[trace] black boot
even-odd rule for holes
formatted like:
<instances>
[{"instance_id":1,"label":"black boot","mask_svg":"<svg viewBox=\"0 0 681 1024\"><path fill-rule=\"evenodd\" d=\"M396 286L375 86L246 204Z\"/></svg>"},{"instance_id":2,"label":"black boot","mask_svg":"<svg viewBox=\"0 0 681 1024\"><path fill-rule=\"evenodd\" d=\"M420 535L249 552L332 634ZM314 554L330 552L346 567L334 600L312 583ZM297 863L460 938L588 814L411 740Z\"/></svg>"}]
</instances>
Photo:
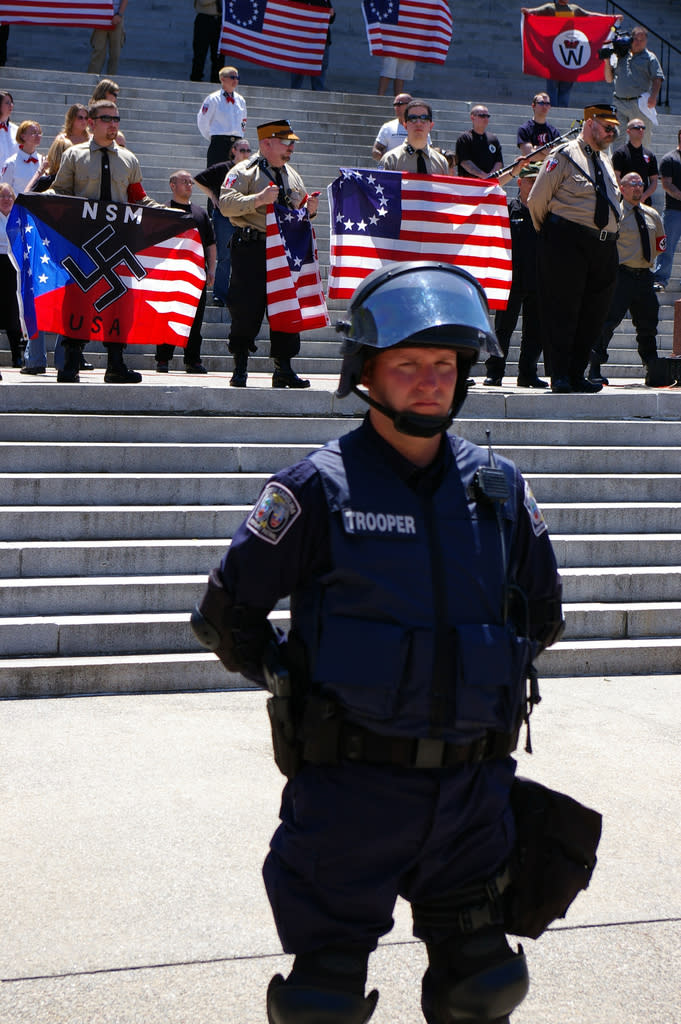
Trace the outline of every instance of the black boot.
<instances>
[{"instance_id":1,"label":"black boot","mask_svg":"<svg viewBox=\"0 0 681 1024\"><path fill-rule=\"evenodd\" d=\"M57 377L57 382L76 383L80 381L79 374L79 370L83 346L79 341L64 339L63 343L64 355L64 368L58 370Z\"/></svg>"},{"instance_id":2,"label":"black boot","mask_svg":"<svg viewBox=\"0 0 681 1024\"><path fill-rule=\"evenodd\" d=\"M596 359L592 357L587 374L587 379L597 384L606 385L609 383L608 378L604 377L601 372L601 364Z\"/></svg>"},{"instance_id":3,"label":"black boot","mask_svg":"<svg viewBox=\"0 0 681 1024\"><path fill-rule=\"evenodd\" d=\"M302 389L310 387L310 381L299 377L292 368L289 358L274 358L274 371L272 379L272 388L285 388Z\"/></svg>"},{"instance_id":4,"label":"black boot","mask_svg":"<svg viewBox=\"0 0 681 1024\"><path fill-rule=\"evenodd\" d=\"M248 350L240 350L234 354L234 368L232 376L230 380L230 386L242 388L247 387L247 382Z\"/></svg>"},{"instance_id":5,"label":"black boot","mask_svg":"<svg viewBox=\"0 0 681 1024\"><path fill-rule=\"evenodd\" d=\"M112 384L117 384L122 383L127 384L138 383L142 381L142 375L138 372L129 369L123 361L123 344L108 343L105 345L107 352L107 368L104 377L104 382Z\"/></svg>"}]
</instances>

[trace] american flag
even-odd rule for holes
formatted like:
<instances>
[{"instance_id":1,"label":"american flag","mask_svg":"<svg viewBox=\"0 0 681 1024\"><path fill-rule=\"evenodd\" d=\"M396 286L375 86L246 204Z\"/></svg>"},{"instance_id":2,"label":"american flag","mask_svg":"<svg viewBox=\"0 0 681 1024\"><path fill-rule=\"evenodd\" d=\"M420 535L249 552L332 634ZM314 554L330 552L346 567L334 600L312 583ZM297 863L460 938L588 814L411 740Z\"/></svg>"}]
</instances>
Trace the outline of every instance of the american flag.
<instances>
[{"instance_id":1,"label":"american flag","mask_svg":"<svg viewBox=\"0 0 681 1024\"><path fill-rule=\"evenodd\" d=\"M239 59L265 66L307 75L320 75L331 14L330 9L293 2L289 0L225 0L224 7L220 51L237 54Z\"/></svg>"},{"instance_id":2,"label":"american flag","mask_svg":"<svg viewBox=\"0 0 681 1024\"><path fill-rule=\"evenodd\" d=\"M402 172L359 169L341 169L340 176L328 187L331 227L329 298L347 299L368 274L388 261L423 260L441 261L462 267L475 276L485 290L491 308L506 308L512 278L511 241L506 195L498 184L470 179L420 175Z\"/></svg>"},{"instance_id":3,"label":"american flag","mask_svg":"<svg viewBox=\"0 0 681 1024\"><path fill-rule=\"evenodd\" d=\"M363 0L362 5L370 51L373 56L385 56L424 62L443 64L446 59L452 35L452 19L447 0Z\"/></svg>"},{"instance_id":4,"label":"american flag","mask_svg":"<svg viewBox=\"0 0 681 1024\"><path fill-rule=\"evenodd\" d=\"M0 0L0 23L9 24L36 24L40 25L100 29L110 29L113 16L113 0L48 0Z\"/></svg>"},{"instance_id":5,"label":"american flag","mask_svg":"<svg viewBox=\"0 0 681 1024\"><path fill-rule=\"evenodd\" d=\"M322 287L315 236L307 209L292 210L285 206L276 203L268 209L266 239L267 281L267 313L270 327L289 333L326 327L330 322Z\"/></svg>"},{"instance_id":6,"label":"american flag","mask_svg":"<svg viewBox=\"0 0 681 1024\"><path fill-rule=\"evenodd\" d=\"M87 340L128 342L134 344L156 344L166 341L185 347L206 278L204 250L193 218L187 213L128 204L91 201L73 197L26 193L19 195L8 218L7 232L10 243L10 257L18 272L18 298L27 336L32 337L38 329Z\"/></svg>"}]
</instances>

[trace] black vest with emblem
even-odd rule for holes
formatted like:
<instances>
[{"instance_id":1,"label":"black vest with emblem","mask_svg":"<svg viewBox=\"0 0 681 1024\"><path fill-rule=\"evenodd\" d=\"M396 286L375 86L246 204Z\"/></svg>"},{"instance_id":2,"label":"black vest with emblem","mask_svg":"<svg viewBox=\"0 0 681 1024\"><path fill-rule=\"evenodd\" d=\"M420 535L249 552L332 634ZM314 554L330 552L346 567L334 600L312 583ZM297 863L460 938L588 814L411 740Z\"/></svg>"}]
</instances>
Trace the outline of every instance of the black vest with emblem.
<instances>
[{"instance_id":1,"label":"black vest with emblem","mask_svg":"<svg viewBox=\"0 0 681 1024\"><path fill-rule=\"evenodd\" d=\"M329 511L331 570L291 596L291 624L306 648L311 690L335 697L350 720L382 734L438 738L462 744L491 730L510 734L520 723L526 672L532 645L503 620L504 578L499 529L493 508L472 498L469 491L477 468L488 463L485 451L459 438L449 438L454 457L434 495L419 495L368 450L357 430L309 456L320 474ZM497 459L508 479L511 496L502 511L506 550L511 552L515 523L516 470L510 462Z\"/></svg>"}]
</instances>

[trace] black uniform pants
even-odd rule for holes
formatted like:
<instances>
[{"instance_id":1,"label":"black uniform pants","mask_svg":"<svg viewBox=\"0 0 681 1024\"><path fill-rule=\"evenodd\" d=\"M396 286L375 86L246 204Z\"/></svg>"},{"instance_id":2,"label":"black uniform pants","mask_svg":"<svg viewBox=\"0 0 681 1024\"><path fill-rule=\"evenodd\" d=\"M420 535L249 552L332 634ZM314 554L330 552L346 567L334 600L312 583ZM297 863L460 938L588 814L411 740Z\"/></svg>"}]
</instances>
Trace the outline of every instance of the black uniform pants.
<instances>
[{"instance_id":1,"label":"black uniform pants","mask_svg":"<svg viewBox=\"0 0 681 1024\"><path fill-rule=\"evenodd\" d=\"M653 274L650 269L634 270L620 265L618 272L616 287L601 335L592 353L595 362L604 363L608 360L608 344L618 326L629 310L636 331L638 351L641 361L645 364L657 357L656 339L659 311L659 302L653 286Z\"/></svg>"},{"instance_id":2,"label":"black uniform pants","mask_svg":"<svg viewBox=\"0 0 681 1024\"><path fill-rule=\"evenodd\" d=\"M183 351L184 364L191 365L200 363L202 338L201 331L206 303L207 290L205 286L202 292L186 346ZM169 361L173 356L175 345L167 343L156 346L156 361Z\"/></svg>"},{"instance_id":3,"label":"black uniform pants","mask_svg":"<svg viewBox=\"0 0 681 1024\"><path fill-rule=\"evenodd\" d=\"M497 311L495 315L495 332L504 356L490 356L486 362L487 374L492 377L503 377L509 350L511 338L516 326L521 309L523 316L521 342L518 366L518 376L533 378L537 373L537 363L542 351L542 341L539 323L539 306L536 291L528 292L520 288L511 287L506 309Z\"/></svg>"},{"instance_id":4,"label":"black uniform pants","mask_svg":"<svg viewBox=\"0 0 681 1024\"><path fill-rule=\"evenodd\" d=\"M202 13L198 13L195 18L193 32L193 58L191 74L191 81L202 81L206 56L210 50L211 69L210 80L214 82L219 81L219 71L221 67L221 58L218 51L221 27L221 17Z\"/></svg>"},{"instance_id":5,"label":"black uniform pants","mask_svg":"<svg viewBox=\"0 0 681 1024\"><path fill-rule=\"evenodd\" d=\"M230 151L235 141L242 137L239 135L212 135L207 152L206 162L206 166L210 167L215 164L225 162L230 159Z\"/></svg>"},{"instance_id":6,"label":"black uniform pants","mask_svg":"<svg viewBox=\"0 0 681 1024\"><path fill-rule=\"evenodd\" d=\"M615 238L601 242L596 234L566 220L554 221L547 218L538 237L537 270L545 351L549 359L552 379L565 378L575 382L583 378L590 355L602 332L617 280L618 258Z\"/></svg>"},{"instance_id":7,"label":"black uniform pants","mask_svg":"<svg viewBox=\"0 0 681 1024\"><path fill-rule=\"evenodd\" d=\"M232 239L232 257L231 274L227 303L232 318L229 340L229 349L232 354L246 356L258 333L266 312L266 240L242 240L236 233ZM270 329L270 354L273 359L289 359L298 354L300 347L300 335L296 333L287 333Z\"/></svg>"}]
</instances>

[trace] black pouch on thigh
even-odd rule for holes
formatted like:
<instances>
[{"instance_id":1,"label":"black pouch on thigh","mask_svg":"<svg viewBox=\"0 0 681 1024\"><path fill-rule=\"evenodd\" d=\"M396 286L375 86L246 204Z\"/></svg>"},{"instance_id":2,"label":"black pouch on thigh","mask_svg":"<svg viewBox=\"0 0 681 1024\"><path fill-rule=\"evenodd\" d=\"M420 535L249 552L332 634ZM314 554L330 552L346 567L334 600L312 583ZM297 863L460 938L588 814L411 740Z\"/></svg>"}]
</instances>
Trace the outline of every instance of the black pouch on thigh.
<instances>
[{"instance_id":1,"label":"black pouch on thigh","mask_svg":"<svg viewBox=\"0 0 681 1024\"><path fill-rule=\"evenodd\" d=\"M511 789L511 801L516 822L517 840L512 866L513 882L505 896L504 925L508 933L537 939L555 918L563 918L579 892L587 888L597 862L596 851L601 837L602 815L568 796L528 779L516 778Z\"/></svg>"}]
</instances>

